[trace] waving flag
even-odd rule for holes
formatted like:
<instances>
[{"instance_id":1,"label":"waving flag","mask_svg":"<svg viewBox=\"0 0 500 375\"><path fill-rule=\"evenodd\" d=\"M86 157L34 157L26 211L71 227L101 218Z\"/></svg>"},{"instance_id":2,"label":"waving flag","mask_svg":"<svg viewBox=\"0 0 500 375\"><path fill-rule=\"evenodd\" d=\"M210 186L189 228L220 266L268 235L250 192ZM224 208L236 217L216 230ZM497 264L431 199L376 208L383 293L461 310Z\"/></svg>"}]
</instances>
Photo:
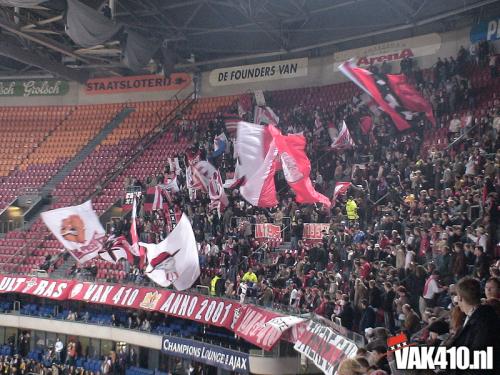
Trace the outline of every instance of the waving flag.
<instances>
[{"instance_id":1,"label":"waving flag","mask_svg":"<svg viewBox=\"0 0 500 375\"><path fill-rule=\"evenodd\" d=\"M262 124L272 124L277 125L279 122L279 118L270 107L264 106L266 107L261 107L257 106L256 108L255 106L254 119L254 123L259 125Z\"/></svg>"},{"instance_id":2,"label":"waving flag","mask_svg":"<svg viewBox=\"0 0 500 375\"><path fill-rule=\"evenodd\" d=\"M115 264L121 259L126 259L130 264L134 264L134 259L131 246L123 235L116 237L113 235L108 238L104 244L103 249L99 250L98 255L103 259L107 261Z\"/></svg>"},{"instance_id":3,"label":"waving flag","mask_svg":"<svg viewBox=\"0 0 500 375\"><path fill-rule=\"evenodd\" d=\"M347 127L345 121L343 121L341 130L340 131L336 139L332 142L331 147L331 148L339 150L353 147L354 143Z\"/></svg>"},{"instance_id":4,"label":"waving flag","mask_svg":"<svg viewBox=\"0 0 500 375\"><path fill-rule=\"evenodd\" d=\"M255 124L244 122L240 122L238 126L235 150L238 159L237 168L237 174L235 171L235 180L243 183L240 188L240 193L246 201L255 206L262 207L274 207L278 202L276 196L276 190L274 181L274 177L276 169L275 160L278 154L277 148L272 136L267 127Z\"/></svg>"},{"instance_id":5,"label":"waving flag","mask_svg":"<svg viewBox=\"0 0 500 375\"><path fill-rule=\"evenodd\" d=\"M105 231L101 224L97 215L92 208L91 200L80 205L61 208L41 213L42 219L51 232L79 263L83 263L98 256L98 252L103 249L103 245L105 241Z\"/></svg>"},{"instance_id":6,"label":"waving flag","mask_svg":"<svg viewBox=\"0 0 500 375\"><path fill-rule=\"evenodd\" d=\"M210 180L208 192L211 201L210 205L210 209L217 209L220 218L222 213L229 204L228 198L227 198L222 181L221 176L217 169L212 176Z\"/></svg>"},{"instance_id":7,"label":"waving flag","mask_svg":"<svg viewBox=\"0 0 500 375\"><path fill-rule=\"evenodd\" d=\"M433 126L436 126L436 122L430 102L425 99L412 85L408 83L406 75L403 74L395 75L388 74L390 75L386 75L390 89L401 103L403 107L411 111L424 113Z\"/></svg>"},{"instance_id":8,"label":"waving flag","mask_svg":"<svg viewBox=\"0 0 500 375\"><path fill-rule=\"evenodd\" d=\"M325 196L316 191L309 176L311 168L310 161L305 152L306 144L306 140L304 136L300 134L294 134L283 136L276 127L269 125L268 127L276 145L286 181L295 193L297 203L314 203L319 202L328 207L332 206L330 200Z\"/></svg>"},{"instance_id":9,"label":"waving flag","mask_svg":"<svg viewBox=\"0 0 500 375\"><path fill-rule=\"evenodd\" d=\"M144 200L144 207L145 211L150 212L156 210L164 210L168 209L168 201L172 201L169 192L160 185L156 186L150 187L147 188Z\"/></svg>"},{"instance_id":10,"label":"waving flag","mask_svg":"<svg viewBox=\"0 0 500 375\"><path fill-rule=\"evenodd\" d=\"M178 290L184 290L190 288L200 275L199 261L197 247L192 227L186 215L184 213L179 222L165 240L158 244L139 243L139 245L146 248L147 266L145 270L145 274L158 285L165 287L172 285Z\"/></svg>"},{"instance_id":11,"label":"waving flag","mask_svg":"<svg viewBox=\"0 0 500 375\"><path fill-rule=\"evenodd\" d=\"M226 130L228 134L233 139L236 135L237 128L237 124L241 121L242 121L241 117L237 114L231 113L225 113L223 116L224 121Z\"/></svg>"},{"instance_id":12,"label":"waving flag","mask_svg":"<svg viewBox=\"0 0 500 375\"><path fill-rule=\"evenodd\" d=\"M222 155L225 151L227 146L227 142L228 142L226 135L222 132L222 133L214 137L214 150L209 159L215 159Z\"/></svg>"},{"instance_id":13,"label":"waving flag","mask_svg":"<svg viewBox=\"0 0 500 375\"><path fill-rule=\"evenodd\" d=\"M333 197L332 201L334 206L336 204L336 200L339 195L343 195L347 193L348 190L351 185L351 182L337 182L334 189Z\"/></svg>"},{"instance_id":14,"label":"waving flag","mask_svg":"<svg viewBox=\"0 0 500 375\"><path fill-rule=\"evenodd\" d=\"M348 61L339 66L339 70L370 96L380 108L390 116L398 130L403 131L413 128L409 122L413 119L418 112L424 112L430 121L435 125L435 121L430 104L412 87L406 82L406 78L398 75L376 75L366 70L355 66L352 62Z\"/></svg>"}]
</instances>

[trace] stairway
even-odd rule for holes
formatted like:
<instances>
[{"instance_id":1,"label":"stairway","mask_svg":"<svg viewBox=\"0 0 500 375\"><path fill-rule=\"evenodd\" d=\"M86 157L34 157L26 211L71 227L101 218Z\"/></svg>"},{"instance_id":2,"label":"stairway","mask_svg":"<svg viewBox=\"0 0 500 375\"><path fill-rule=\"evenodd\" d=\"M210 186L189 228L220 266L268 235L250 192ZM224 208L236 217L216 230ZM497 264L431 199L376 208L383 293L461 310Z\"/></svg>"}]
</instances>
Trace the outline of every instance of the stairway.
<instances>
[{"instance_id":1,"label":"stairway","mask_svg":"<svg viewBox=\"0 0 500 375\"><path fill-rule=\"evenodd\" d=\"M41 188L43 198L49 196L59 182L61 182L66 177L104 140L115 128L119 126L124 119L131 113L135 111L135 108L124 107L90 142L77 153L73 159L72 159L55 175Z\"/></svg>"},{"instance_id":2,"label":"stairway","mask_svg":"<svg viewBox=\"0 0 500 375\"><path fill-rule=\"evenodd\" d=\"M54 279L65 279L69 278L68 273L69 269L75 264L75 259L71 256L69 256L58 268L50 273L50 277ZM64 256L62 253L60 256Z\"/></svg>"}]
</instances>

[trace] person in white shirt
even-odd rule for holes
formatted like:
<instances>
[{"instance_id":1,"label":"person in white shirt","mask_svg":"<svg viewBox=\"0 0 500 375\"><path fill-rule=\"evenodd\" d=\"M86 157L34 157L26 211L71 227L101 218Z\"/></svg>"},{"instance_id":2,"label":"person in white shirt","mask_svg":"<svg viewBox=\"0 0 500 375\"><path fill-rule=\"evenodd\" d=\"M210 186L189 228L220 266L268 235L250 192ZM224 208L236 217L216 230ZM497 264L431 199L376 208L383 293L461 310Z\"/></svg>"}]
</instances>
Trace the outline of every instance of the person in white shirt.
<instances>
[{"instance_id":1,"label":"person in white shirt","mask_svg":"<svg viewBox=\"0 0 500 375\"><path fill-rule=\"evenodd\" d=\"M56 359L58 363L61 363L61 354L64 347L64 345L60 339L58 338L57 337L54 347L56 355Z\"/></svg>"},{"instance_id":2,"label":"person in white shirt","mask_svg":"<svg viewBox=\"0 0 500 375\"><path fill-rule=\"evenodd\" d=\"M292 287L292 291L291 289L290 296L289 305L291 306L295 306L296 298L297 300L298 293L297 289L293 286Z\"/></svg>"},{"instance_id":3,"label":"person in white shirt","mask_svg":"<svg viewBox=\"0 0 500 375\"><path fill-rule=\"evenodd\" d=\"M441 287L438 281L439 275L438 271L434 270L425 283L422 297L420 298L419 305L419 309L422 316L426 309L427 308L431 308L435 306L435 296L447 288L445 287Z\"/></svg>"},{"instance_id":4,"label":"person in white shirt","mask_svg":"<svg viewBox=\"0 0 500 375\"><path fill-rule=\"evenodd\" d=\"M478 227L476 230L476 235L471 234L473 233L469 233L468 232L467 237L471 240L477 245L482 247L483 249L487 249L487 246L488 238L483 227Z\"/></svg>"}]
</instances>

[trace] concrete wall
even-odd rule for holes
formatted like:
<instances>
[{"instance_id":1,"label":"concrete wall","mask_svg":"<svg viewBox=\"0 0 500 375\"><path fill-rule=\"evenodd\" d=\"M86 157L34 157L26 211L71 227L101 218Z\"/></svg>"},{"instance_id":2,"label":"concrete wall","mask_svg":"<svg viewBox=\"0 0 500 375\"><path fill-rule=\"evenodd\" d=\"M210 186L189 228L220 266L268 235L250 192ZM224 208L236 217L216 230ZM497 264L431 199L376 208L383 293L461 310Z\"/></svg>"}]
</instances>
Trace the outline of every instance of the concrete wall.
<instances>
[{"instance_id":1,"label":"concrete wall","mask_svg":"<svg viewBox=\"0 0 500 375\"><path fill-rule=\"evenodd\" d=\"M123 342L155 350L161 350L162 342L162 336L126 329L73 322L64 320L46 319L26 316L6 314L0 314L0 326L50 332L55 332L61 334L110 340L117 342ZM250 369L252 374L270 375L277 374L298 374L300 367L300 363L299 356L286 358L279 358L256 356L250 355ZM317 373L313 366L312 372Z\"/></svg>"}]
</instances>

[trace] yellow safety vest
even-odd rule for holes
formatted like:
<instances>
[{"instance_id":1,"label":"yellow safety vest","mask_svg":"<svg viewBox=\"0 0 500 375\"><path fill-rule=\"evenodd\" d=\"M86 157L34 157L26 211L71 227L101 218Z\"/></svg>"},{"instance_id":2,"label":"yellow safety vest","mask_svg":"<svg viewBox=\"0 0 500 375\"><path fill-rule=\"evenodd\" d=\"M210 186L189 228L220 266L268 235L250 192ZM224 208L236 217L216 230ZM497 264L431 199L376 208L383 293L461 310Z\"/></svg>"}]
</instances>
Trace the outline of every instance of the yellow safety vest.
<instances>
[{"instance_id":1,"label":"yellow safety vest","mask_svg":"<svg viewBox=\"0 0 500 375\"><path fill-rule=\"evenodd\" d=\"M358 219L357 209L357 205L355 201L351 200L348 200L346 204L346 208L347 216L349 220L354 220Z\"/></svg>"},{"instance_id":2,"label":"yellow safety vest","mask_svg":"<svg viewBox=\"0 0 500 375\"><path fill-rule=\"evenodd\" d=\"M216 285L218 281L220 278L219 276L215 276L211 281L210 288L210 294L213 296L217 295L216 294Z\"/></svg>"}]
</instances>

